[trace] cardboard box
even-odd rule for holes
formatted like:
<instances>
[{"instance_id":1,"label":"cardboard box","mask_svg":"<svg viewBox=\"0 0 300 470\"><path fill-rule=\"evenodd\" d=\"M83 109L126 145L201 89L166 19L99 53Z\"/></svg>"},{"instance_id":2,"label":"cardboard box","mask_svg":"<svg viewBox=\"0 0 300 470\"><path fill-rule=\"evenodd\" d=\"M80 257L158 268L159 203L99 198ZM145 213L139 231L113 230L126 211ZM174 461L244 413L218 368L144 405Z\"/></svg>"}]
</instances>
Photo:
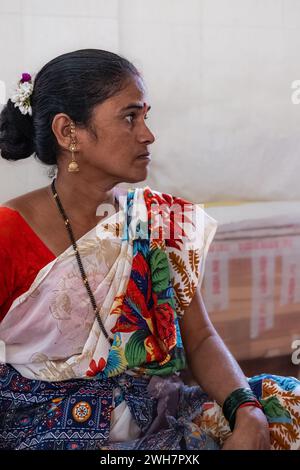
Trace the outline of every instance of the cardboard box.
<instances>
[{"instance_id":1,"label":"cardboard box","mask_svg":"<svg viewBox=\"0 0 300 470\"><path fill-rule=\"evenodd\" d=\"M220 240L216 238L212 243L206 260L202 291L205 304L212 322L230 350L238 360L287 355L293 355L292 342L296 339L300 339L300 234L292 235L267 237L258 239L252 238Z\"/></svg>"}]
</instances>

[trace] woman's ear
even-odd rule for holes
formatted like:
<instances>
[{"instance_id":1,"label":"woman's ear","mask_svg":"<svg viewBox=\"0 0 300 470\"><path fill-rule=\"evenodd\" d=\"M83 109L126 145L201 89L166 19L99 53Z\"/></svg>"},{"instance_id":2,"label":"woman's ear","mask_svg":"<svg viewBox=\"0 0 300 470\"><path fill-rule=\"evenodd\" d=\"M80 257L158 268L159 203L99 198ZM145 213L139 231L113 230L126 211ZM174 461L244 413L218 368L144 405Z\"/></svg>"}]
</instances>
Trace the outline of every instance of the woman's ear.
<instances>
[{"instance_id":1,"label":"woman's ear","mask_svg":"<svg viewBox=\"0 0 300 470\"><path fill-rule=\"evenodd\" d=\"M72 141L71 136L71 123L72 121L69 116L63 113L57 113L53 119L52 124L52 130L55 136L60 147L64 150L68 150ZM76 139L76 130L75 132L75 141Z\"/></svg>"}]
</instances>

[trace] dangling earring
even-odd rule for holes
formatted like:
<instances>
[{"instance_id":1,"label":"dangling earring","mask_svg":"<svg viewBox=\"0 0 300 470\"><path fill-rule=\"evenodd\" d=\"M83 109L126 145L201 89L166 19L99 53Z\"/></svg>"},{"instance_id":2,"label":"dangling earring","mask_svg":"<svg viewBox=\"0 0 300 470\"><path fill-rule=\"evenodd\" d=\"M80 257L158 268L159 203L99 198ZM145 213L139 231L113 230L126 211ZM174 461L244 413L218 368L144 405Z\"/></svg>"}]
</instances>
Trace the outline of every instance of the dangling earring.
<instances>
[{"instance_id":1,"label":"dangling earring","mask_svg":"<svg viewBox=\"0 0 300 470\"><path fill-rule=\"evenodd\" d=\"M74 153L76 150L75 131L75 126L73 122L71 122L71 143L69 149L71 151L72 155L72 160L69 164L68 167L68 171L71 172L79 172L79 166L75 159L75 157Z\"/></svg>"}]
</instances>

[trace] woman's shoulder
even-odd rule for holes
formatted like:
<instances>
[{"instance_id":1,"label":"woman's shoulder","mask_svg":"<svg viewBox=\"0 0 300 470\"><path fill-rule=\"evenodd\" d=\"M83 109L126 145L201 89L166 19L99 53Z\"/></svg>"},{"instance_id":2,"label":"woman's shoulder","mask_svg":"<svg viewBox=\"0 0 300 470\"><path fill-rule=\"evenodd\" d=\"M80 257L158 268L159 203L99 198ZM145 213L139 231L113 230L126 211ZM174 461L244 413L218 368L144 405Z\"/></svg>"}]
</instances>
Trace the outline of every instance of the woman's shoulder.
<instances>
[{"instance_id":1,"label":"woman's shoulder","mask_svg":"<svg viewBox=\"0 0 300 470\"><path fill-rule=\"evenodd\" d=\"M34 213L37 209L42 203L44 199L44 188L40 188L38 189L18 196L0 204L0 222L5 218L6 220L13 219L20 217L20 216L27 219L33 217Z\"/></svg>"},{"instance_id":2,"label":"woman's shoulder","mask_svg":"<svg viewBox=\"0 0 300 470\"><path fill-rule=\"evenodd\" d=\"M39 203L40 190L36 190L24 194L6 201L0 204L0 243L3 247L6 242L12 243L20 234L20 230L33 220L36 209Z\"/></svg>"},{"instance_id":3,"label":"woman's shoulder","mask_svg":"<svg viewBox=\"0 0 300 470\"><path fill-rule=\"evenodd\" d=\"M19 212L16 206L7 202L1 204L0 207L0 235L4 228L6 232L14 223L19 222L21 217Z\"/></svg>"},{"instance_id":4,"label":"woman's shoulder","mask_svg":"<svg viewBox=\"0 0 300 470\"><path fill-rule=\"evenodd\" d=\"M16 224L20 224L22 221L22 215L24 212L24 204L23 195L18 197L4 202L0 205L0 236L2 239L3 235L11 235L11 230L15 228Z\"/></svg>"},{"instance_id":5,"label":"woman's shoulder","mask_svg":"<svg viewBox=\"0 0 300 470\"><path fill-rule=\"evenodd\" d=\"M39 189L31 191L15 197L4 202L0 204L1 209L2 208L7 208L15 210L25 209L32 206L36 201L37 199L44 190L44 188L39 188Z\"/></svg>"},{"instance_id":6,"label":"woman's shoulder","mask_svg":"<svg viewBox=\"0 0 300 470\"><path fill-rule=\"evenodd\" d=\"M7 203L4 204L6 205L0 206L0 249L6 251L14 246L14 244L20 233L20 230L24 221L20 214L14 207L14 206Z\"/></svg>"}]
</instances>

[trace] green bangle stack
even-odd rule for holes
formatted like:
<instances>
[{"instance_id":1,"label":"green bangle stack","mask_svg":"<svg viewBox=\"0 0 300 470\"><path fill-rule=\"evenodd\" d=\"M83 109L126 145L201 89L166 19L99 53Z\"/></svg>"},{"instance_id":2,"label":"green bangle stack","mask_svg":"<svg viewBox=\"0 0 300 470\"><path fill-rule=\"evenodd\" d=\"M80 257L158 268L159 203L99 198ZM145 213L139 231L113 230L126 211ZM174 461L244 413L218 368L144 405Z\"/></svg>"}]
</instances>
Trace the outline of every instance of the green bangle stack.
<instances>
[{"instance_id":1,"label":"green bangle stack","mask_svg":"<svg viewBox=\"0 0 300 470\"><path fill-rule=\"evenodd\" d=\"M240 388L233 391L226 399L223 404L222 409L223 413L229 424L231 431L233 431L235 423L236 411L242 404L250 402L254 404L259 404L259 407L261 407L255 395L250 388Z\"/></svg>"}]
</instances>

